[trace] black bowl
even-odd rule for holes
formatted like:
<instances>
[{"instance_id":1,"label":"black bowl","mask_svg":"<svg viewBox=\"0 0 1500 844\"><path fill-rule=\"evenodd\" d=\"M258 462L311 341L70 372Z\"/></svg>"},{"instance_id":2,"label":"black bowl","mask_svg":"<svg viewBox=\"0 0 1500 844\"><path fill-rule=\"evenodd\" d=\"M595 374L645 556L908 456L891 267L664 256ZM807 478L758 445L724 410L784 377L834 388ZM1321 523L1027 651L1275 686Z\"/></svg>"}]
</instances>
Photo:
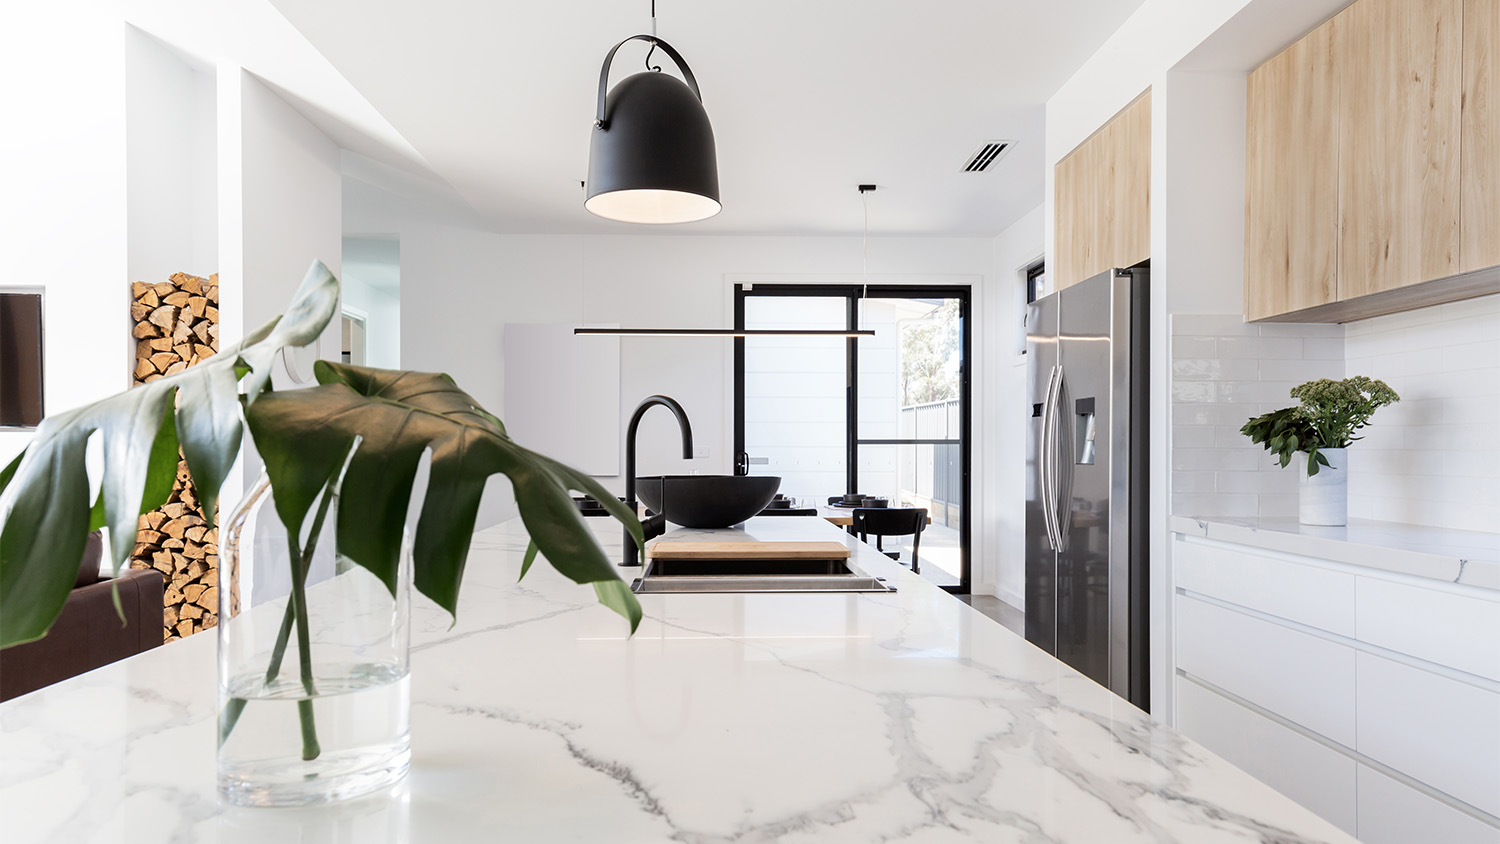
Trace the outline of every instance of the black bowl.
<instances>
[{"instance_id":1,"label":"black bowl","mask_svg":"<svg viewBox=\"0 0 1500 844\"><path fill-rule=\"evenodd\" d=\"M654 512L665 514L668 521L679 526L691 528L722 528L741 523L762 511L773 498L780 484L780 477L707 475L642 476L636 479L637 496Z\"/></svg>"}]
</instances>

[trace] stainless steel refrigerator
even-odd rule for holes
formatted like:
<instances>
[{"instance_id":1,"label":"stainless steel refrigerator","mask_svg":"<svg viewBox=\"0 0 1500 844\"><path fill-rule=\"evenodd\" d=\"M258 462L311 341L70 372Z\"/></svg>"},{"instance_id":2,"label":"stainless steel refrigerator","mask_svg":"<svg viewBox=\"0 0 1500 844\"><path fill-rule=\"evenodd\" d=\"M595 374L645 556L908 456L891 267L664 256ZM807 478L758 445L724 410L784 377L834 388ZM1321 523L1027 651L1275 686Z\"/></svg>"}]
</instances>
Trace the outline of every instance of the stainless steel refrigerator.
<instances>
[{"instance_id":1,"label":"stainless steel refrigerator","mask_svg":"<svg viewBox=\"0 0 1500 844\"><path fill-rule=\"evenodd\" d=\"M1148 431L1148 269L1111 270L1053 293L1027 306L1028 406L1026 530L1026 639L1143 709L1149 708L1148 637L1147 449Z\"/></svg>"}]
</instances>

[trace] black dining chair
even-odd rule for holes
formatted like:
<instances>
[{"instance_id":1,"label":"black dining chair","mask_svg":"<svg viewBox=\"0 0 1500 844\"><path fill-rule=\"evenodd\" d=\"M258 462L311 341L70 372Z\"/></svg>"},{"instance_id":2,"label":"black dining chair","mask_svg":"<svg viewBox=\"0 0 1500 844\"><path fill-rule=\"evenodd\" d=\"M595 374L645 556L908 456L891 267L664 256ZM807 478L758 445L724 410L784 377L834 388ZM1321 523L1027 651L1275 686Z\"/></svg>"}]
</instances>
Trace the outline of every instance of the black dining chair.
<instances>
[{"instance_id":1,"label":"black dining chair","mask_svg":"<svg viewBox=\"0 0 1500 844\"><path fill-rule=\"evenodd\" d=\"M876 548L893 559L899 559L899 552L886 552L882 546L882 538L888 536L913 536L911 566L913 573L920 573L918 555L921 534L927 523L927 510L920 508L855 508L852 512L853 518L852 531L865 543L872 534L876 539Z\"/></svg>"}]
</instances>

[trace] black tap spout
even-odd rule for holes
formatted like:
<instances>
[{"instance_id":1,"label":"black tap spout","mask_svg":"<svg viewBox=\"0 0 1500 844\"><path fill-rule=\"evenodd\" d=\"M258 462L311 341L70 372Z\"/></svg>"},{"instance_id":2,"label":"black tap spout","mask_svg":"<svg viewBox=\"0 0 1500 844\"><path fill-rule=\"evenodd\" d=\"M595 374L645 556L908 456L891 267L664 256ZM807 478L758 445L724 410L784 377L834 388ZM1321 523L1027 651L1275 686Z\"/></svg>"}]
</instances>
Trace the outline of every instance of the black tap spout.
<instances>
[{"instance_id":1,"label":"black tap spout","mask_svg":"<svg viewBox=\"0 0 1500 844\"><path fill-rule=\"evenodd\" d=\"M640 402L629 421L626 434L625 497L626 506L635 514L638 509L636 494L636 441L639 424L645 412L654 406L664 406L675 415L681 431L683 460L693 459L694 451L691 427L685 409L674 399L661 395L653 395ZM624 556L620 566L640 566L640 553L630 532L627 528L624 534Z\"/></svg>"}]
</instances>

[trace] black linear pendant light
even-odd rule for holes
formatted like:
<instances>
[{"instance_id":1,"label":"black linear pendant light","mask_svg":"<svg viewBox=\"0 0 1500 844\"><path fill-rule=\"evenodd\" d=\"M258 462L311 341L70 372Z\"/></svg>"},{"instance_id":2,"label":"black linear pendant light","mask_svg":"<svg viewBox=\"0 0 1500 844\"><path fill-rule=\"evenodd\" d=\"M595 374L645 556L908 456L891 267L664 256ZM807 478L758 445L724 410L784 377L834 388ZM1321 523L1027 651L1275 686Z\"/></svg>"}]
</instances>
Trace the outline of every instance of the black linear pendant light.
<instances>
[{"instance_id":1,"label":"black linear pendant light","mask_svg":"<svg viewBox=\"0 0 1500 844\"><path fill-rule=\"evenodd\" d=\"M634 35L616 44L605 57L599 80L597 114L592 135L585 208L597 216L624 222L654 224L693 222L716 215L721 209L714 138L695 77L678 51L656 36L655 5L652 1L652 35ZM608 81L612 60L622 45L638 40L652 44L646 60L647 71L632 74L608 91ZM649 65L651 56L658 47L668 55L683 75L681 80Z\"/></svg>"}]
</instances>

